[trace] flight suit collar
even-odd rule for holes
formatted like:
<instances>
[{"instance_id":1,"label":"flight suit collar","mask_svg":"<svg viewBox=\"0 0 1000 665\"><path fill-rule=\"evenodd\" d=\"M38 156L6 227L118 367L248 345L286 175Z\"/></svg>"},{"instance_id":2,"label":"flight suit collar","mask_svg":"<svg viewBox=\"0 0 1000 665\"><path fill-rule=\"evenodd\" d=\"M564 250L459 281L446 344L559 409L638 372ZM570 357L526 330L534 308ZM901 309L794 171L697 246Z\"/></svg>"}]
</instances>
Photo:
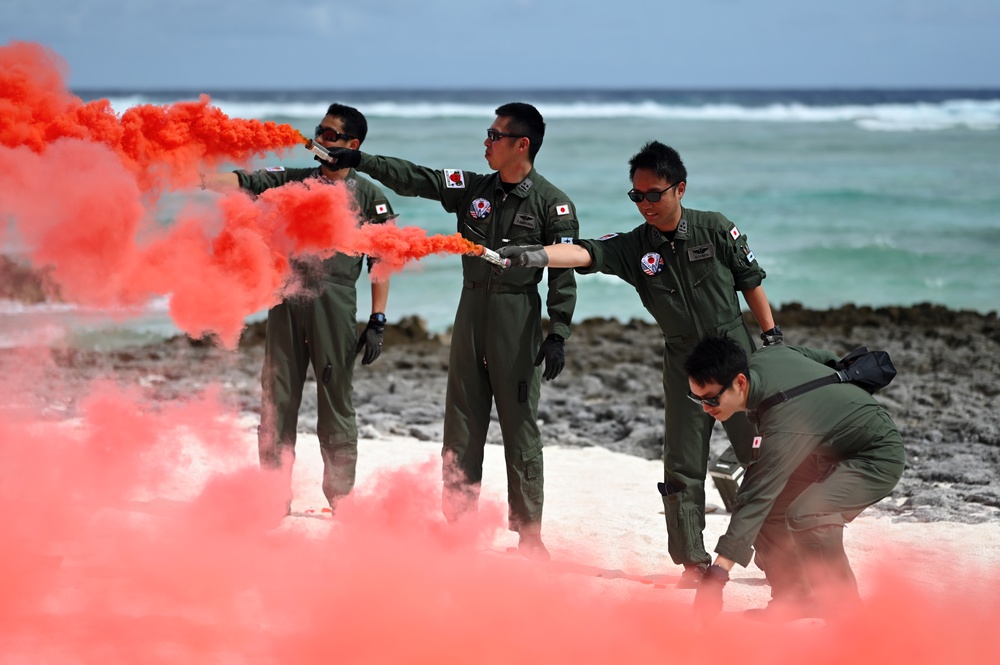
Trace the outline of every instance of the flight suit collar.
<instances>
[{"instance_id":1,"label":"flight suit collar","mask_svg":"<svg viewBox=\"0 0 1000 665\"><path fill-rule=\"evenodd\" d=\"M524 179L511 191L510 195L515 195L522 199L527 198L537 179L536 171L533 167ZM499 173L495 171L494 176L494 188L498 195L502 198L503 194L503 189Z\"/></svg>"},{"instance_id":2,"label":"flight suit collar","mask_svg":"<svg viewBox=\"0 0 1000 665\"><path fill-rule=\"evenodd\" d=\"M647 236L648 240L653 247L658 247L669 241L666 235L654 226L647 224ZM683 240L688 240L690 236L689 225L682 208L682 216L678 224L674 237L674 241Z\"/></svg>"}]
</instances>

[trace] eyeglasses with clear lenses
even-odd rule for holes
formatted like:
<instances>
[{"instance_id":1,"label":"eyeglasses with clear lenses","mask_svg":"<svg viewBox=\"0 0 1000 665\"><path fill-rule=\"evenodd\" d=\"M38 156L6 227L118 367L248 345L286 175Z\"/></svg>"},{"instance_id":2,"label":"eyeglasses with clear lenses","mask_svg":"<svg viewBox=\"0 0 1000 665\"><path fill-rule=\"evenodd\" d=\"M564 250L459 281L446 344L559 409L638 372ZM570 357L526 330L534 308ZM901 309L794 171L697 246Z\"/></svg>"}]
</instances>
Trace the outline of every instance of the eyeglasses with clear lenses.
<instances>
[{"instance_id":1,"label":"eyeglasses with clear lenses","mask_svg":"<svg viewBox=\"0 0 1000 665\"><path fill-rule=\"evenodd\" d=\"M515 134L502 132L493 128L489 128L486 132L488 140L495 142L503 138L526 138L526 135Z\"/></svg>"},{"instance_id":2,"label":"eyeglasses with clear lenses","mask_svg":"<svg viewBox=\"0 0 1000 665\"><path fill-rule=\"evenodd\" d=\"M652 203L658 202L666 192L678 186L682 181L680 181L667 188L659 191L642 192L635 189L630 190L627 195L630 200L637 203L641 202L645 199Z\"/></svg>"},{"instance_id":3,"label":"eyeglasses with clear lenses","mask_svg":"<svg viewBox=\"0 0 1000 665\"><path fill-rule=\"evenodd\" d=\"M315 130L315 137L329 142L335 142L341 140L350 140L356 137L341 133L331 127L327 127L322 125L318 125Z\"/></svg>"},{"instance_id":4,"label":"eyeglasses with clear lenses","mask_svg":"<svg viewBox=\"0 0 1000 665\"><path fill-rule=\"evenodd\" d=\"M720 407L720 396L732 385L732 381L729 381L715 396L702 398L695 395L689 390L687 397L694 402L702 405L706 405L712 407Z\"/></svg>"}]
</instances>

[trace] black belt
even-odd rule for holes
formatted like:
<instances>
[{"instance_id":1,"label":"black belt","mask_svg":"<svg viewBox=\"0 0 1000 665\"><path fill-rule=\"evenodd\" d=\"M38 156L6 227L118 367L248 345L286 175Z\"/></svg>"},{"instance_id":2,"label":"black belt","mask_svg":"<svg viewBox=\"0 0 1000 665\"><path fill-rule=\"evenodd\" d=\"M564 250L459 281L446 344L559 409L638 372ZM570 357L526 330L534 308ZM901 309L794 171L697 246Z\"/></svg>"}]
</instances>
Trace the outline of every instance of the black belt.
<instances>
[{"instance_id":1,"label":"black belt","mask_svg":"<svg viewBox=\"0 0 1000 665\"><path fill-rule=\"evenodd\" d=\"M464 287L468 289L484 289L494 293L524 294L537 292L537 285L515 285L496 282L465 280Z\"/></svg>"}]
</instances>

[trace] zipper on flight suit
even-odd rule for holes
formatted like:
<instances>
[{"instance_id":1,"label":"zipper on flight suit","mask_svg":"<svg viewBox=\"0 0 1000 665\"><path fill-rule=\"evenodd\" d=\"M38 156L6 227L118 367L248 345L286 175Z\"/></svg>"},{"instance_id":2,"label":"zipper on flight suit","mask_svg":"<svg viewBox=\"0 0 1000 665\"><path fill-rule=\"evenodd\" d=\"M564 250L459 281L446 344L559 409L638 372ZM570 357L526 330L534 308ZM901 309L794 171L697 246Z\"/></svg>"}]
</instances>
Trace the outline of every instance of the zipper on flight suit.
<instances>
[{"instance_id":1,"label":"zipper on flight suit","mask_svg":"<svg viewBox=\"0 0 1000 665\"><path fill-rule=\"evenodd\" d=\"M494 221L489 232L490 238L490 249L498 248L499 238L499 221L503 205L507 198L507 193L503 191L502 187L498 187L500 175L496 174L496 183L493 190L495 207L494 211ZM483 328L484 332L490 329L488 324L489 304L491 298L490 289L494 277L495 271L491 268L487 276L484 287L484 295ZM482 362L484 369L489 371L484 343ZM502 193L501 198L497 199L495 197L498 188Z\"/></svg>"}]
</instances>

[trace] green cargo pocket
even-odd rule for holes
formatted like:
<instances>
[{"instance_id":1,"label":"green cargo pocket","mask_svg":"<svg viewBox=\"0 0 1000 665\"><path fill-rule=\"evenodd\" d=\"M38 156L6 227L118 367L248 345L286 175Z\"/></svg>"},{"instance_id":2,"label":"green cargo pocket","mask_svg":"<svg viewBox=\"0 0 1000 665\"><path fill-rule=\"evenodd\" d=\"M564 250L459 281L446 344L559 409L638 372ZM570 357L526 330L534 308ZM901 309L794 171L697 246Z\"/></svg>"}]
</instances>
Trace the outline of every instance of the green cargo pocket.
<instances>
[{"instance_id":1,"label":"green cargo pocket","mask_svg":"<svg viewBox=\"0 0 1000 665\"><path fill-rule=\"evenodd\" d=\"M524 463L524 474L526 479L533 480L541 477L543 472L543 461L541 455L542 447L534 447L522 451L522 460Z\"/></svg>"}]
</instances>

